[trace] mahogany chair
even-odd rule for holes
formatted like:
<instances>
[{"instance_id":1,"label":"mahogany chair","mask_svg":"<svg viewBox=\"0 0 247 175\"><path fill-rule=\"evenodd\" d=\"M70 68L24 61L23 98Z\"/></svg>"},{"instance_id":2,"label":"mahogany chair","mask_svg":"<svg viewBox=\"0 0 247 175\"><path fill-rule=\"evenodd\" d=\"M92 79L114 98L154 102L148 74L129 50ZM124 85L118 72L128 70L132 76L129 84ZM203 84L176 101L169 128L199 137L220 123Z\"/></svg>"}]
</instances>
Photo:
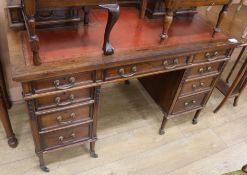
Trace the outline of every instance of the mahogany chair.
<instances>
[{"instance_id":1,"label":"mahogany chair","mask_svg":"<svg viewBox=\"0 0 247 175\"><path fill-rule=\"evenodd\" d=\"M36 15L38 10L57 8L68 7L82 7L96 5L100 6L100 7L108 10L108 19L107 24L105 30L103 48L102 48L105 55L110 55L114 53L114 49L111 44L110 41L110 34L113 27L117 21L119 17L119 5L117 4L117 0L69 0L71 1L65 0L22 0L22 11L23 17L25 24L29 37L31 49L33 54L33 61L34 65L40 65L41 63L40 57L39 54L39 39L36 33ZM86 18L84 21L85 24L89 22ZM88 16L87 14L86 17Z\"/></svg>"}]
</instances>

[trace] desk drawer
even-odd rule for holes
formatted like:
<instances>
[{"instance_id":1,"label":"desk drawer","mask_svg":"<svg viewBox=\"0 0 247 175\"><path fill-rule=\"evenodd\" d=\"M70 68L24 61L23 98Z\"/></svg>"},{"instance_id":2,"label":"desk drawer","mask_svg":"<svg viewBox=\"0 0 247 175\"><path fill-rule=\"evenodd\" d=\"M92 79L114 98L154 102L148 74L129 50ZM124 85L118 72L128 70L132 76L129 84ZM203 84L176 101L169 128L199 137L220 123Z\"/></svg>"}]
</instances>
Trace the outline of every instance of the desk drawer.
<instances>
[{"instance_id":1,"label":"desk drawer","mask_svg":"<svg viewBox=\"0 0 247 175\"><path fill-rule=\"evenodd\" d=\"M81 125L70 128L63 129L52 132L48 132L40 135L41 141L43 148L43 149L59 147L69 145L80 141L87 140L90 138L90 124L83 124L85 125Z\"/></svg>"},{"instance_id":2,"label":"desk drawer","mask_svg":"<svg viewBox=\"0 0 247 175\"><path fill-rule=\"evenodd\" d=\"M179 98L175 105L175 107L173 109L173 114L175 114L185 112L199 108L203 106L204 104L204 100L208 94L209 93L200 93L202 94L192 95L193 96Z\"/></svg>"},{"instance_id":3,"label":"desk drawer","mask_svg":"<svg viewBox=\"0 0 247 175\"><path fill-rule=\"evenodd\" d=\"M54 128L71 125L72 124L81 122L85 121L90 120L90 112L92 105L84 105L86 106L81 106L74 108L62 111L41 115L37 118L39 118L39 124L41 132L43 130Z\"/></svg>"},{"instance_id":4,"label":"desk drawer","mask_svg":"<svg viewBox=\"0 0 247 175\"><path fill-rule=\"evenodd\" d=\"M224 63L225 62L215 62L217 63L208 64L194 67L189 70L188 78L200 77L201 76L217 74L217 73L221 72L221 69Z\"/></svg>"},{"instance_id":5,"label":"desk drawer","mask_svg":"<svg viewBox=\"0 0 247 175\"><path fill-rule=\"evenodd\" d=\"M227 50L213 50L215 51L210 51L202 53L195 54L195 56L193 62L194 63L208 62L222 59L226 58L227 54Z\"/></svg>"},{"instance_id":6,"label":"desk drawer","mask_svg":"<svg viewBox=\"0 0 247 175\"><path fill-rule=\"evenodd\" d=\"M93 88L85 88L87 89L83 89L75 91L69 92L61 93L54 95L38 98L35 100L36 108L38 111L41 110L50 109L48 108L62 107L60 108L67 106L77 103L86 101L92 99L92 94Z\"/></svg>"},{"instance_id":7,"label":"desk drawer","mask_svg":"<svg viewBox=\"0 0 247 175\"><path fill-rule=\"evenodd\" d=\"M53 78L40 80L31 82L32 88L35 93L41 93L54 91L58 90L62 90L69 89L74 87L81 86L87 84L93 83L93 72L87 72L83 73L80 73L62 76Z\"/></svg>"},{"instance_id":8,"label":"desk drawer","mask_svg":"<svg viewBox=\"0 0 247 175\"><path fill-rule=\"evenodd\" d=\"M107 81L113 80L115 79L128 78L144 74L151 73L156 71L169 70L177 69L181 67L186 66L190 61L188 56L183 56L185 57L168 58L164 60L162 60L150 62L143 63L130 65L121 67L113 68L112 68L105 70L105 74L104 74L106 82Z\"/></svg>"},{"instance_id":9,"label":"desk drawer","mask_svg":"<svg viewBox=\"0 0 247 175\"><path fill-rule=\"evenodd\" d=\"M215 76L213 77L209 77L196 80L186 82L183 86L181 92L181 96L190 94L203 91L208 90L210 90L214 81L216 77Z\"/></svg>"}]
</instances>

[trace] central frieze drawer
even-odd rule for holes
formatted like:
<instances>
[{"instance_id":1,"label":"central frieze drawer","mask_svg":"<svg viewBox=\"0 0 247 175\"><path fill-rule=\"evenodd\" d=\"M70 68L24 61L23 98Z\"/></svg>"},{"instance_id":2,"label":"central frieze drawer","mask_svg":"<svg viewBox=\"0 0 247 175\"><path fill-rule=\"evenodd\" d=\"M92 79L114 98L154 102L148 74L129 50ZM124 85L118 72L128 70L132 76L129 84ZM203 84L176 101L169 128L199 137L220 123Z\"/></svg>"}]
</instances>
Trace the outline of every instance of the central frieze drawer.
<instances>
[{"instance_id":1,"label":"central frieze drawer","mask_svg":"<svg viewBox=\"0 0 247 175\"><path fill-rule=\"evenodd\" d=\"M85 73L80 73L62 76L53 78L40 80L36 81L32 81L31 84L32 88L35 93L41 93L54 91L59 90L64 90L79 86L85 85L88 84L93 83L93 72L83 72Z\"/></svg>"},{"instance_id":2,"label":"central frieze drawer","mask_svg":"<svg viewBox=\"0 0 247 175\"><path fill-rule=\"evenodd\" d=\"M40 131L48 129L56 128L64 126L67 126L72 124L86 121L91 119L90 112L91 108L92 110L92 105L83 105L85 106L81 106L77 107L62 111L46 114L38 116Z\"/></svg>"},{"instance_id":3,"label":"central frieze drawer","mask_svg":"<svg viewBox=\"0 0 247 175\"><path fill-rule=\"evenodd\" d=\"M40 135L41 141L43 148L43 149L54 148L71 144L82 141L87 140L90 138L90 124L85 124L81 125L69 128L59 130L51 132L44 133Z\"/></svg>"},{"instance_id":4,"label":"central frieze drawer","mask_svg":"<svg viewBox=\"0 0 247 175\"><path fill-rule=\"evenodd\" d=\"M204 104L204 99L207 97L208 93L200 93L202 94L192 95L193 96L179 98L175 105L174 109L173 110L173 114L175 114L185 112L192 110L197 109L203 106Z\"/></svg>"},{"instance_id":5,"label":"central frieze drawer","mask_svg":"<svg viewBox=\"0 0 247 175\"><path fill-rule=\"evenodd\" d=\"M142 75L150 73L157 71L161 71L168 70L166 71L178 69L181 67L188 65L190 62L190 58L189 56L185 56L183 57L167 58L167 59L156 61L143 63L130 65L126 66L119 67L113 68L108 69L104 71L105 80L107 81L117 79L134 77L135 76Z\"/></svg>"},{"instance_id":6,"label":"central frieze drawer","mask_svg":"<svg viewBox=\"0 0 247 175\"><path fill-rule=\"evenodd\" d=\"M59 107L63 107L71 105L76 103L83 102L89 100L91 100L92 94L92 88L85 88L87 89L83 89L75 91L69 92L61 93L54 95L38 98L35 101L37 111L38 110L43 110L51 108Z\"/></svg>"}]
</instances>

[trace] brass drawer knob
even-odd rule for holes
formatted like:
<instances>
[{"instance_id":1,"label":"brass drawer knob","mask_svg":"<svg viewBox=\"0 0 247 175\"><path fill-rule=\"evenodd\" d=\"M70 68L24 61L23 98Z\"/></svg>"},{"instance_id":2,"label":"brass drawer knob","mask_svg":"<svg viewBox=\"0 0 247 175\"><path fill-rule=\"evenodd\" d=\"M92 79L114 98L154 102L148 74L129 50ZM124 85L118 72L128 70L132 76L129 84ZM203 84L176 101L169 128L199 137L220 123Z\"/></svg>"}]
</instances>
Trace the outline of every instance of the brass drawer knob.
<instances>
[{"instance_id":1,"label":"brass drawer knob","mask_svg":"<svg viewBox=\"0 0 247 175\"><path fill-rule=\"evenodd\" d=\"M196 86L198 85L194 84L192 85L193 89L196 89L198 87Z\"/></svg>"},{"instance_id":2,"label":"brass drawer knob","mask_svg":"<svg viewBox=\"0 0 247 175\"><path fill-rule=\"evenodd\" d=\"M205 55L206 58L211 58L211 55L208 51Z\"/></svg>"},{"instance_id":3,"label":"brass drawer knob","mask_svg":"<svg viewBox=\"0 0 247 175\"><path fill-rule=\"evenodd\" d=\"M64 140L64 137L63 136L59 136L59 140L62 141Z\"/></svg>"},{"instance_id":4,"label":"brass drawer knob","mask_svg":"<svg viewBox=\"0 0 247 175\"><path fill-rule=\"evenodd\" d=\"M173 64L174 62L174 66L175 65L179 64L179 60L178 59L174 59Z\"/></svg>"},{"instance_id":5,"label":"brass drawer knob","mask_svg":"<svg viewBox=\"0 0 247 175\"><path fill-rule=\"evenodd\" d=\"M203 73L204 71L203 67L202 69L201 67L199 70L199 73Z\"/></svg>"},{"instance_id":6,"label":"brass drawer knob","mask_svg":"<svg viewBox=\"0 0 247 175\"><path fill-rule=\"evenodd\" d=\"M192 103L195 104L198 102L195 100L193 100Z\"/></svg>"},{"instance_id":7,"label":"brass drawer knob","mask_svg":"<svg viewBox=\"0 0 247 175\"><path fill-rule=\"evenodd\" d=\"M134 76L137 72L137 66L133 66L132 68L131 66L131 72L129 74L125 74L125 69L124 68L120 68L119 71L118 70L120 76L124 78L128 78Z\"/></svg>"},{"instance_id":8,"label":"brass drawer knob","mask_svg":"<svg viewBox=\"0 0 247 175\"><path fill-rule=\"evenodd\" d=\"M188 104L190 103L186 102L184 104L186 107L190 105Z\"/></svg>"},{"instance_id":9,"label":"brass drawer knob","mask_svg":"<svg viewBox=\"0 0 247 175\"><path fill-rule=\"evenodd\" d=\"M206 68L208 69L206 70L211 71L212 69L212 67L210 66Z\"/></svg>"},{"instance_id":10,"label":"brass drawer knob","mask_svg":"<svg viewBox=\"0 0 247 175\"><path fill-rule=\"evenodd\" d=\"M215 51L214 54L215 57L219 56L219 52Z\"/></svg>"},{"instance_id":11,"label":"brass drawer knob","mask_svg":"<svg viewBox=\"0 0 247 175\"><path fill-rule=\"evenodd\" d=\"M206 86L205 85L205 83L201 82L200 85L202 87Z\"/></svg>"}]
</instances>

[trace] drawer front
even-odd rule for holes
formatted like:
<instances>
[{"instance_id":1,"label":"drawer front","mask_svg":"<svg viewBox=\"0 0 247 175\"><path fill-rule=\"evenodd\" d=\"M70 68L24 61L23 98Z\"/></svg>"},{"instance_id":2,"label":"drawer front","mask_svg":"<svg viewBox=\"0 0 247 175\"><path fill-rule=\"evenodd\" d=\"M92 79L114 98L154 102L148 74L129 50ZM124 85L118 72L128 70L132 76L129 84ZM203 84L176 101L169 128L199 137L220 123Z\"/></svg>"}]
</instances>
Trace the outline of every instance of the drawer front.
<instances>
[{"instance_id":1,"label":"drawer front","mask_svg":"<svg viewBox=\"0 0 247 175\"><path fill-rule=\"evenodd\" d=\"M202 91L209 90L210 90L214 81L216 77L210 77L206 78L203 78L198 80L190 81L186 82L183 86L181 92L181 96L190 94Z\"/></svg>"},{"instance_id":2,"label":"drawer front","mask_svg":"<svg viewBox=\"0 0 247 175\"><path fill-rule=\"evenodd\" d=\"M200 94L199 94L187 97L179 98L173 110L173 114L185 112L196 109L197 108L199 108L203 106L204 101L205 97L209 94L207 93L202 93Z\"/></svg>"},{"instance_id":3,"label":"drawer front","mask_svg":"<svg viewBox=\"0 0 247 175\"><path fill-rule=\"evenodd\" d=\"M217 60L226 58L227 52L227 50L213 50L215 51L210 51L202 53L195 54L193 62L194 63L208 62Z\"/></svg>"},{"instance_id":4,"label":"drawer front","mask_svg":"<svg viewBox=\"0 0 247 175\"><path fill-rule=\"evenodd\" d=\"M170 58L166 58L168 59L158 61L143 63L138 64L134 65L123 66L123 67L112 68L105 70L105 74L104 74L106 82L107 81L113 80L117 79L134 77L140 75L155 72L155 71L170 70L176 69L186 65L189 64L189 58L191 57L185 56L184 57Z\"/></svg>"},{"instance_id":5,"label":"drawer front","mask_svg":"<svg viewBox=\"0 0 247 175\"><path fill-rule=\"evenodd\" d=\"M200 77L201 76L217 74L217 73L221 72L221 69L224 63L225 62L218 62L216 63L215 63L204 65L194 67L190 69L189 73L188 78Z\"/></svg>"},{"instance_id":6,"label":"drawer front","mask_svg":"<svg viewBox=\"0 0 247 175\"><path fill-rule=\"evenodd\" d=\"M35 93L41 93L59 90L63 90L68 89L75 87L80 86L87 84L93 83L93 72L85 72L87 73L82 73L67 75L53 78L40 80L38 81L33 81L31 84L33 89Z\"/></svg>"},{"instance_id":7,"label":"drawer front","mask_svg":"<svg viewBox=\"0 0 247 175\"><path fill-rule=\"evenodd\" d=\"M52 148L69 145L80 141L86 140L90 138L90 125L88 124L84 124L86 125L81 125L70 128L68 128L52 132L45 133L40 135L41 141L43 148L43 149Z\"/></svg>"},{"instance_id":8,"label":"drawer front","mask_svg":"<svg viewBox=\"0 0 247 175\"><path fill-rule=\"evenodd\" d=\"M92 88L86 88L88 89L83 89L75 91L63 93L58 94L44 97L38 98L35 100L36 108L38 111L41 110L50 109L48 108L63 107L68 106L76 103L83 102L89 100L91 100L92 92Z\"/></svg>"},{"instance_id":9,"label":"drawer front","mask_svg":"<svg viewBox=\"0 0 247 175\"><path fill-rule=\"evenodd\" d=\"M205 6L220 5L228 4L231 1L227 0L182 0L178 2L177 3L177 7L185 7L198 6L196 7L201 6ZM176 2L175 0L174 2Z\"/></svg>"},{"instance_id":10,"label":"drawer front","mask_svg":"<svg viewBox=\"0 0 247 175\"><path fill-rule=\"evenodd\" d=\"M83 106L63 111L47 114L39 116L39 124L41 132L43 130L59 127L68 125L76 123L85 121L90 119L90 112L92 105L85 105L87 106Z\"/></svg>"}]
</instances>

